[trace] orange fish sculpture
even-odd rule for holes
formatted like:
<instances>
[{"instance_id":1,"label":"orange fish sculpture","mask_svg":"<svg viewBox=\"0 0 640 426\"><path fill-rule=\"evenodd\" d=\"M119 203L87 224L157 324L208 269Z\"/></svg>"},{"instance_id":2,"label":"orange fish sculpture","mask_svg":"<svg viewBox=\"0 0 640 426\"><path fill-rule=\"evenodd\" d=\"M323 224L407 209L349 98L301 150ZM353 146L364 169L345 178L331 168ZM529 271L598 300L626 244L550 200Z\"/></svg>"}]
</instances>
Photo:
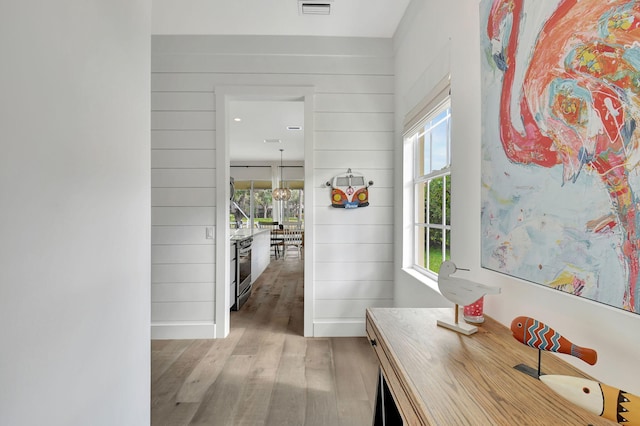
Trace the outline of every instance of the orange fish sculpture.
<instances>
[{"instance_id":1,"label":"orange fish sculpture","mask_svg":"<svg viewBox=\"0 0 640 426\"><path fill-rule=\"evenodd\" d=\"M597 352L592 349L578 346L574 344L550 327L539 321L529 317L523 316L519 316L513 320L510 327L514 338L524 344L537 349L571 355L576 357L593 366L597 361Z\"/></svg>"}]
</instances>

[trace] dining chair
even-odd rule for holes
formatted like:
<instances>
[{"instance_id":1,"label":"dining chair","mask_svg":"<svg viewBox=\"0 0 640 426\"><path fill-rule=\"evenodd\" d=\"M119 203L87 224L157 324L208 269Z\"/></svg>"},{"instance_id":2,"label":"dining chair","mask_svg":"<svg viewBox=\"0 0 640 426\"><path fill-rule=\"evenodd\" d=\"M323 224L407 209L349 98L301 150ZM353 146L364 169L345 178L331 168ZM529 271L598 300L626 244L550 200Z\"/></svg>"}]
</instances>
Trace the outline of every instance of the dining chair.
<instances>
[{"instance_id":1,"label":"dining chair","mask_svg":"<svg viewBox=\"0 0 640 426\"><path fill-rule=\"evenodd\" d=\"M302 222L296 221L284 221L283 224L284 227L301 230L302 228Z\"/></svg>"},{"instance_id":2,"label":"dining chair","mask_svg":"<svg viewBox=\"0 0 640 426\"><path fill-rule=\"evenodd\" d=\"M282 248L284 253L284 241L282 233L280 231L280 227L279 222L275 221L269 222L259 222L258 224L259 228L266 229L270 229L270 247L273 247L274 251L274 256L276 260L279 258L280 252L280 248Z\"/></svg>"},{"instance_id":3,"label":"dining chair","mask_svg":"<svg viewBox=\"0 0 640 426\"><path fill-rule=\"evenodd\" d=\"M302 258L303 246L303 231L299 226L295 225L289 226L284 226L283 230L284 242L284 247L283 256L285 259L288 253L293 250L297 252L299 258Z\"/></svg>"}]
</instances>

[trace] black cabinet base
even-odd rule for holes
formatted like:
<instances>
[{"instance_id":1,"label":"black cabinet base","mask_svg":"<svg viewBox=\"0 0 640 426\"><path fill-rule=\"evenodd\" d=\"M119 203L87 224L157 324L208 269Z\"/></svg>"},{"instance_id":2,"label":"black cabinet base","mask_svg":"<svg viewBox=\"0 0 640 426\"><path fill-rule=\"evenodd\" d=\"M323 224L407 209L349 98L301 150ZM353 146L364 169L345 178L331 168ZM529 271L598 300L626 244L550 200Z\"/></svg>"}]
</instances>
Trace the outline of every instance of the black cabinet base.
<instances>
[{"instance_id":1,"label":"black cabinet base","mask_svg":"<svg viewBox=\"0 0 640 426\"><path fill-rule=\"evenodd\" d=\"M381 368L378 375L378 382L376 394L376 403L373 420L373 426L403 426L403 421L392 395L386 383Z\"/></svg>"}]
</instances>

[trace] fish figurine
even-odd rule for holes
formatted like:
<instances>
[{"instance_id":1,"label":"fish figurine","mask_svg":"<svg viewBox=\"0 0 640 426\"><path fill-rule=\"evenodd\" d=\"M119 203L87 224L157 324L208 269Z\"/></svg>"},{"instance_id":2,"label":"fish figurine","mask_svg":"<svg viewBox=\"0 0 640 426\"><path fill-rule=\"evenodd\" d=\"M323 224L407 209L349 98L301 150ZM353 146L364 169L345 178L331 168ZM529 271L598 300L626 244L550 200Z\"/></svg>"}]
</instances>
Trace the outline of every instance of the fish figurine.
<instances>
[{"instance_id":1,"label":"fish figurine","mask_svg":"<svg viewBox=\"0 0 640 426\"><path fill-rule=\"evenodd\" d=\"M510 327L514 338L524 344L537 349L571 355L578 358L593 366L597 361L597 352L593 349L577 346L561 335L552 328L541 322L532 318L524 316L519 316L513 320Z\"/></svg>"},{"instance_id":2,"label":"fish figurine","mask_svg":"<svg viewBox=\"0 0 640 426\"><path fill-rule=\"evenodd\" d=\"M640 426L640 397L599 382L579 377L559 375L541 375L540 380L555 392L569 401L597 415L627 426Z\"/></svg>"},{"instance_id":3,"label":"fish figurine","mask_svg":"<svg viewBox=\"0 0 640 426\"><path fill-rule=\"evenodd\" d=\"M453 303L463 306L469 305L479 299L486 294L500 294L501 288L487 285L456 277L449 276L459 270L452 261L446 261L441 264L438 274L438 286L441 294Z\"/></svg>"}]
</instances>

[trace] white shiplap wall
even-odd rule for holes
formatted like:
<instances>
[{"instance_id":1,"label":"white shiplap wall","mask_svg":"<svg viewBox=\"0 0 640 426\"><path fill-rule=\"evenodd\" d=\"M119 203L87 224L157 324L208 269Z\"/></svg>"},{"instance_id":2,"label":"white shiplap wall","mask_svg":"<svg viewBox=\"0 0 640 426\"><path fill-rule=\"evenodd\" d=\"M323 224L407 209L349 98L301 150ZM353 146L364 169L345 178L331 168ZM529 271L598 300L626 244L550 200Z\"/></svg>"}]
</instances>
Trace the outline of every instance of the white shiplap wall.
<instances>
[{"instance_id":1,"label":"white shiplap wall","mask_svg":"<svg viewBox=\"0 0 640 426\"><path fill-rule=\"evenodd\" d=\"M393 302L393 225L392 187L394 118L392 45L389 39L225 36L153 36L152 41L152 289L152 324L155 337L212 337L214 312L215 243L205 239L205 227L215 225L216 188L215 175L216 153L215 86L312 86L314 93L313 190L307 194L308 208L313 208L313 283L314 292L313 309L314 336L364 335L364 308L371 306L391 306ZM371 206L349 211L330 208L329 190L323 184L336 174L345 172L348 168L362 173L376 184L369 189Z\"/></svg>"},{"instance_id":2,"label":"white shiplap wall","mask_svg":"<svg viewBox=\"0 0 640 426\"><path fill-rule=\"evenodd\" d=\"M211 337L214 332L213 322L215 245L213 239L206 239L206 227L213 227L215 223L215 99L212 91L192 92L153 92L151 94L151 200L152 204L151 293L152 338L164 338Z\"/></svg>"}]
</instances>

